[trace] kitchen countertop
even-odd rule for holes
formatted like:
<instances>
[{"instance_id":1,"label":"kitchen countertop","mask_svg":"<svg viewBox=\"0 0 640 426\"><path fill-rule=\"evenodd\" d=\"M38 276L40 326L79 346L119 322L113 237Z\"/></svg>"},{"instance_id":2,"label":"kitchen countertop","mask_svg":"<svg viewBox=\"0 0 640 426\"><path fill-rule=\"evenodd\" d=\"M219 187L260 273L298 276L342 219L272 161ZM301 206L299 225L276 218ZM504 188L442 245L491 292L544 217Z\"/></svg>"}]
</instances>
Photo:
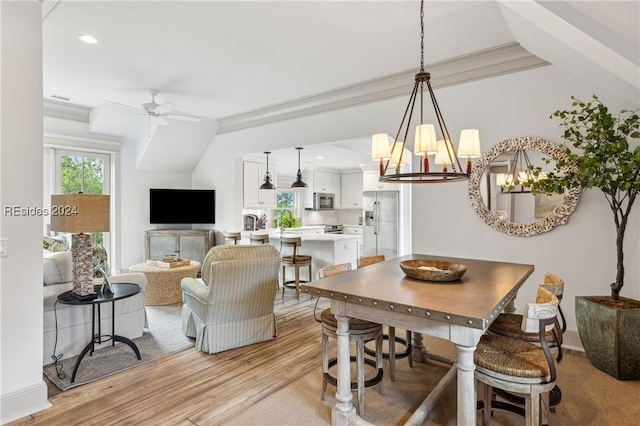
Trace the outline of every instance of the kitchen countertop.
<instances>
[{"instance_id":1,"label":"kitchen countertop","mask_svg":"<svg viewBox=\"0 0 640 426\"><path fill-rule=\"evenodd\" d=\"M284 236L301 237L301 241L316 241L320 242L324 241L331 242L348 241L358 239L358 235L338 234L330 234L310 232L298 232L294 231L302 228L293 228L294 232L290 232L285 229ZM270 240L280 241L280 228L269 228L256 231L242 231L241 234L244 237L249 238L249 235L253 233L260 234L268 233ZM313 228L318 228L316 227L309 227L306 229Z\"/></svg>"}]
</instances>

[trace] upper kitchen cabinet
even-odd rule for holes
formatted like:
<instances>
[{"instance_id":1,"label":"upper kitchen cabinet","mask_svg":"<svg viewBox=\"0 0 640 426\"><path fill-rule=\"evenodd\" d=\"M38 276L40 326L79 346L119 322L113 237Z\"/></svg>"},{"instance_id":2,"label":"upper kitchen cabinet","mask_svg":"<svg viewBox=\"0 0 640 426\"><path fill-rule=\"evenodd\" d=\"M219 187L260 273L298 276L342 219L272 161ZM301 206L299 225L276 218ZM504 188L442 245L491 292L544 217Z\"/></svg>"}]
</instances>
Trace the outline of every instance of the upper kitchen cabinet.
<instances>
[{"instance_id":1,"label":"upper kitchen cabinet","mask_svg":"<svg viewBox=\"0 0 640 426\"><path fill-rule=\"evenodd\" d=\"M363 191L376 191L398 189L391 186L390 184L379 181L379 169L373 170L365 170L363 173Z\"/></svg>"},{"instance_id":2,"label":"upper kitchen cabinet","mask_svg":"<svg viewBox=\"0 0 640 426\"><path fill-rule=\"evenodd\" d=\"M313 208L313 193L329 193L335 195L335 208L340 208L341 188L341 174L322 170L317 170L306 168L303 173L303 180L308 184L308 190L305 191L304 204L305 208Z\"/></svg>"},{"instance_id":3,"label":"upper kitchen cabinet","mask_svg":"<svg viewBox=\"0 0 640 426\"><path fill-rule=\"evenodd\" d=\"M354 208L362 208L363 177L363 173L357 172L359 173L345 173L341 175L341 208L345 209Z\"/></svg>"},{"instance_id":4,"label":"upper kitchen cabinet","mask_svg":"<svg viewBox=\"0 0 640 426\"><path fill-rule=\"evenodd\" d=\"M246 161L243 164L243 202L244 208L276 208L276 190L264 190L260 189L266 172L266 164ZM276 172L274 165L270 165L270 173L272 178L272 182L277 185Z\"/></svg>"}]
</instances>

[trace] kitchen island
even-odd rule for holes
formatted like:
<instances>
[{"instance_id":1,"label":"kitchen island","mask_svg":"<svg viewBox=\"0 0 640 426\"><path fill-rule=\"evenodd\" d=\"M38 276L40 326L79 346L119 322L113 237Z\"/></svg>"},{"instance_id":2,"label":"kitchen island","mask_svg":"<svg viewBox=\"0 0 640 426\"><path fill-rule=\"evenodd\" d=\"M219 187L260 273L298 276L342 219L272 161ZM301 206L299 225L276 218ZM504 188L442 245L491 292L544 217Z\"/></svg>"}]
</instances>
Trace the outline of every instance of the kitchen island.
<instances>
[{"instance_id":1,"label":"kitchen island","mask_svg":"<svg viewBox=\"0 0 640 426\"><path fill-rule=\"evenodd\" d=\"M290 230L285 228L284 236L291 237L301 237L302 244L299 249L299 253L313 256L312 263L313 281L318 279L318 269L335 264L350 263L353 269L357 269L358 247L358 235L329 234L312 232L304 232L304 229L294 228ZM249 235L252 233L269 233L270 243L280 250L280 229L272 228L258 231L242 231L242 244L249 244ZM281 255L290 254L291 250L283 247ZM287 271L287 280L293 279L293 271Z\"/></svg>"}]
</instances>

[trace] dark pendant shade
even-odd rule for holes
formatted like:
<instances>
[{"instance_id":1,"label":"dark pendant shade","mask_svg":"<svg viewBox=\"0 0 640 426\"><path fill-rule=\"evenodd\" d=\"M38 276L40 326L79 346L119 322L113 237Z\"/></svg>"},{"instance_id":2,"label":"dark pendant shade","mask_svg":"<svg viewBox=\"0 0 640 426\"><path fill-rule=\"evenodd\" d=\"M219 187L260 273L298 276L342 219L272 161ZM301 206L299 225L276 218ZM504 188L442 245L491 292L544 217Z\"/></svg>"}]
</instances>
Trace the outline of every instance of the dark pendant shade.
<instances>
[{"instance_id":1,"label":"dark pendant shade","mask_svg":"<svg viewBox=\"0 0 640 426\"><path fill-rule=\"evenodd\" d=\"M308 186L302 179L302 175L300 167L300 151L304 148L300 147L297 147L294 149L298 150L298 167L296 180L292 183L291 188L294 189L303 189L308 187Z\"/></svg>"}]
</instances>

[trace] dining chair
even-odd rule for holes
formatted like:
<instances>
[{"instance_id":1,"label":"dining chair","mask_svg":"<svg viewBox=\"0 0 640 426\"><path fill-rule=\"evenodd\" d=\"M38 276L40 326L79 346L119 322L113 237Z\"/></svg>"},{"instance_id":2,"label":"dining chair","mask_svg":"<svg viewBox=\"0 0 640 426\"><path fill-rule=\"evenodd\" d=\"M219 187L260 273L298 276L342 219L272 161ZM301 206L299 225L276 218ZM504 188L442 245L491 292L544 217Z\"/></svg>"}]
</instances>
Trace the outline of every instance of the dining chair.
<instances>
[{"instance_id":1,"label":"dining chair","mask_svg":"<svg viewBox=\"0 0 640 426\"><path fill-rule=\"evenodd\" d=\"M552 292L558 299L558 314L559 318L556 319L556 328L560 330L560 333L547 332L545 336L548 344L558 363L562 360L562 336L566 329L566 323L564 315L560 305L562 298L564 286L564 280L558 276L551 273L546 273L544 280L545 281L538 286ZM509 313L502 312L496 319L488 329L489 333L520 339L539 345L540 341L538 333L529 333L522 330L521 326L523 318L523 314ZM561 402L562 394L559 387L555 386L549 394L549 410L555 413L555 407ZM523 405L525 399L502 390L496 389L495 392L496 396L516 404Z\"/></svg>"},{"instance_id":2,"label":"dining chair","mask_svg":"<svg viewBox=\"0 0 640 426\"><path fill-rule=\"evenodd\" d=\"M351 356L351 361L356 361L356 370L357 380L351 383L351 389L357 391L359 415L363 416L365 412L364 397L364 389L378 385L380 394L384 394L383 379L383 367L382 346L383 326L380 324L355 318L349 318L349 338L351 342L356 342L356 357ZM337 320L328 307L321 313L322 333L322 366L323 378L321 400L325 401L327 382L337 387L337 379L329 373L329 368L337 364L337 358L329 358L329 349L328 338L336 339ZM352 270L351 263L345 263L318 269L320 279L347 272ZM375 361L365 358L365 343L369 340L376 340ZM377 373L373 378L365 380L365 363L375 369Z\"/></svg>"},{"instance_id":3,"label":"dining chair","mask_svg":"<svg viewBox=\"0 0 640 426\"><path fill-rule=\"evenodd\" d=\"M555 295L540 286L537 291L536 303L528 303L524 310L521 328L528 333L537 333L540 341L539 345L518 338L508 337L486 332L481 338L474 353L475 371L475 379L482 384L483 398L478 404L478 408L483 410L482 425L489 425L492 410L504 410L525 416L526 426L540 425L541 421L548 419L548 393L555 387L556 373L556 362L550 350L546 336L547 332L562 333L556 328L558 299ZM493 400L493 388L524 395L524 408L507 402Z\"/></svg>"}]
</instances>

